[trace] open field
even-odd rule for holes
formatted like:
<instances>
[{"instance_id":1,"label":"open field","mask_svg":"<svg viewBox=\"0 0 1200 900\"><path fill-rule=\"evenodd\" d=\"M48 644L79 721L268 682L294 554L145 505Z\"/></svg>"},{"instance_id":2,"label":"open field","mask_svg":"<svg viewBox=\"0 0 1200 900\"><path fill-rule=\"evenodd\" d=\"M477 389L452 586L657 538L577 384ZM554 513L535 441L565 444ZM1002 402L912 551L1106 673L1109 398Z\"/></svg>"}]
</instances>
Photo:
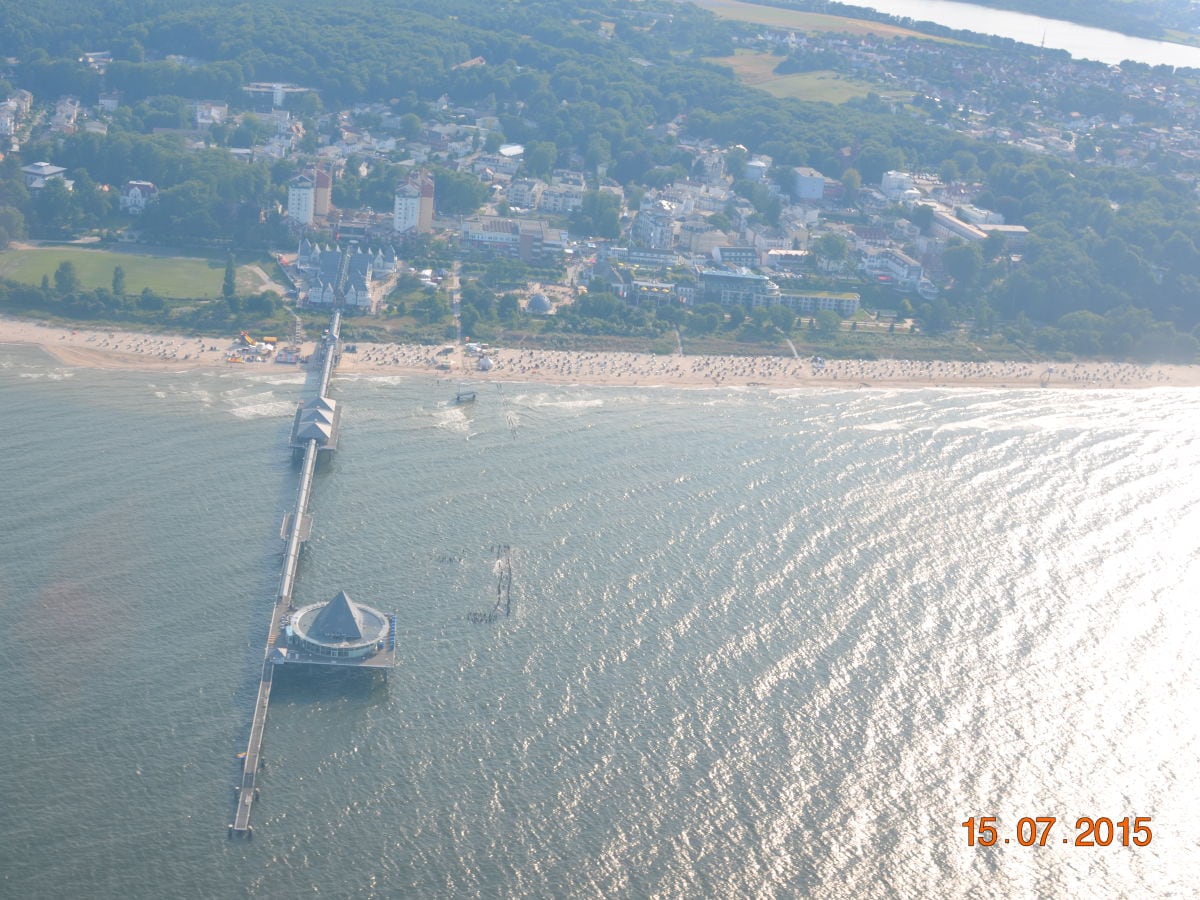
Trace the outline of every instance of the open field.
<instances>
[{"instance_id":1,"label":"open field","mask_svg":"<svg viewBox=\"0 0 1200 900\"><path fill-rule=\"evenodd\" d=\"M721 18L794 30L802 32L830 32L857 35L871 34L886 38L909 37L931 40L946 40L888 24L824 14L804 12L732 0L690 0L697 6L709 10Z\"/></svg>"},{"instance_id":2,"label":"open field","mask_svg":"<svg viewBox=\"0 0 1200 900\"><path fill-rule=\"evenodd\" d=\"M139 294L146 287L160 296L178 298L215 298L221 295L225 264L223 260L129 252L70 246L27 246L23 245L0 252L0 277L28 284L39 284L44 276L53 281L55 269L64 261L71 262L83 287L90 289L111 287L114 268L119 265L125 273L125 290L127 294ZM240 293L263 290L263 280L251 266L238 266L237 287Z\"/></svg>"},{"instance_id":3,"label":"open field","mask_svg":"<svg viewBox=\"0 0 1200 900\"><path fill-rule=\"evenodd\" d=\"M1166 29L1163 34L1163 40L1191 46L1200 46L1200 35L1193 34L1188 32L1174 29Z\"/></svg>"},{"instance_id":4,"label":"open field","mask_svg":"<svg viewBox=\"0 0 1200 900\"><path fill-rule=\"evenodd\" d=\"M732 57L707 57L708 62L731 68L740 82L748 86L760 89L776 97L840 104L854 97L863 97L872 92L888 98L889 93L878 85L864 80L852 78L827 70L781 75L775 74L774 69L785 57L739 48ZM911 91L897 92L895 99L906 101L913 95Z\"/></svg>"}]
</instances>

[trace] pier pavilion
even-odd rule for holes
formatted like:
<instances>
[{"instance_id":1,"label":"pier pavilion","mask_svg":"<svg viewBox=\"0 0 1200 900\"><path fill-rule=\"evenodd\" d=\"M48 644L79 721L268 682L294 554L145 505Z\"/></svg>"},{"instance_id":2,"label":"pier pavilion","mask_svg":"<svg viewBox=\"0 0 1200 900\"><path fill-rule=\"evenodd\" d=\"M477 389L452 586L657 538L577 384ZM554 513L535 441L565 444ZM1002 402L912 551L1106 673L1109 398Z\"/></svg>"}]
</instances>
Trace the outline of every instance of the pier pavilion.
<instances>
[{"instance_id":1,"label":"pier pavilion","mask_svg":"<svg viewBox=\"0 0 1200 900\"><path fill-rule=\"evenodd\" d=\"M303 453L310 441L315 441L319 452L336 451L341 412L338 402L322 394L298 406L294 418L289 445L295 454Z\"/></svg>"},{"instance_id":2,"label":"pier pavilion","mask_svg":"<svg viewBox=\"0 0 1200 900\"><path fill-rule=\"evenodd\" d=\"M283 625L281 638L271 656L272 662L279 664L306 664L380 668L390 668L396 663L395 616L354 601L343 590L327 602L308 605L297 610Z\"/></svg>"}]
</instances>

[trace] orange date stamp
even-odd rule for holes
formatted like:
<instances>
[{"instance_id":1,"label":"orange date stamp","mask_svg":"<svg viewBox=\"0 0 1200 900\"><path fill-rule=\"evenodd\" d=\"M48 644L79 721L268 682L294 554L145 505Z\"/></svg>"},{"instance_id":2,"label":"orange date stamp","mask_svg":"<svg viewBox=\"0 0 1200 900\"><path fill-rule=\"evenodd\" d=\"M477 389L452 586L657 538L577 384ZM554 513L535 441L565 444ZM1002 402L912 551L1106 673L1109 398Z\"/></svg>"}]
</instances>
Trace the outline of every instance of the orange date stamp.
<instances>
[{"instance_id":1,"label":"orange date stamp","mask_svg":"<svg viewBox=\"0 0 1200 900\"><path fill-rule=\"evenodd\" d=\"M967 831L967 847L1017 844L1024 847L1053 845L1059 840L1052 832L1058 820L1055 816L1020 817L1011 832L994 816L969 817L961 826ZM1111 845L1142 847L1149 845L1153 837L1150 825L1151 817L1125 817L1115 820L1109 817L1082 817L1076 818L1073 834L1061 837L1061 843L1078 847L1106 847Z\"/></svg>"}]
</instances>

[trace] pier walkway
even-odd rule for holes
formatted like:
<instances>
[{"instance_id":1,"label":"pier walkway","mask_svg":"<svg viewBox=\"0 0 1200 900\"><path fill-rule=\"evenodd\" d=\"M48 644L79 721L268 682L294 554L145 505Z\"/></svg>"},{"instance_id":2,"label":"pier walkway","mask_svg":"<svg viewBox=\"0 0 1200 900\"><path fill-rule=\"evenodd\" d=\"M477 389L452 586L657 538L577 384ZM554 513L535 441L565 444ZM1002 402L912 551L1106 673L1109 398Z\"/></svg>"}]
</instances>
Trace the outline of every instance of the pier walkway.
<instances>
[{"instance_id":1,"label":"pier walkway","mask_svg":"<svg viewBox=\"0 0 1200 900\"><path fill-rule=\"evenodd\" d=\"M253 802L257 795L256 779L261 763L261 752L275 667L270 654L281 631L281 621L290 609L301 547L307 539L311 525L308 510L313 478L322 442L315 437L305 441L295 509L287 521L287 540L277 596L273 606L247 748L243 756L243 771L241 781L236 788L238 795L234 821L230 827L230 835L251 836L250 818ZM330 381L340 353L341 310L334 310L324 342L324 353L317 397L326 399Z\"/></svg>"}]
</instances>

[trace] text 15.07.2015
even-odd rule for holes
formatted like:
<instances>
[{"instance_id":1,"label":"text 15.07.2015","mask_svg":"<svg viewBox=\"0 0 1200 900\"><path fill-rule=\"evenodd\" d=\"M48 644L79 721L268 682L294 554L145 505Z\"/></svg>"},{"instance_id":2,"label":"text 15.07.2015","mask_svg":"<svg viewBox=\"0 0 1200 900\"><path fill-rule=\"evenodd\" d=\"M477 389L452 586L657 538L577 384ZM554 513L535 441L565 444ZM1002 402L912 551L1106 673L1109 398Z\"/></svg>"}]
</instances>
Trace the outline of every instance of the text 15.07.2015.
<instances>
[{"instance_id":1,"label":"text 15.07.2015","mask_svg":"<svg viewBox=\"0 0 1200 900\"><path fill-rule=\"evenodd\" d=\"M970 817L960 824L967 830L967 844L972 847L1017 844L1021 846L1045 846L1057 842L1052 832L1058 819L1052 816L1024 817L1018 819L1012 832L1008 833L995 816ZM1153 836L1149 825L1151 817L1124 817L1115 821L1108 817L1084 817L1076 818L1074 836L1061 837L1061 843L1082 847L1091 847L1116 845L1141 847L1150 844Z\"/></svg>"}]
</instances>

